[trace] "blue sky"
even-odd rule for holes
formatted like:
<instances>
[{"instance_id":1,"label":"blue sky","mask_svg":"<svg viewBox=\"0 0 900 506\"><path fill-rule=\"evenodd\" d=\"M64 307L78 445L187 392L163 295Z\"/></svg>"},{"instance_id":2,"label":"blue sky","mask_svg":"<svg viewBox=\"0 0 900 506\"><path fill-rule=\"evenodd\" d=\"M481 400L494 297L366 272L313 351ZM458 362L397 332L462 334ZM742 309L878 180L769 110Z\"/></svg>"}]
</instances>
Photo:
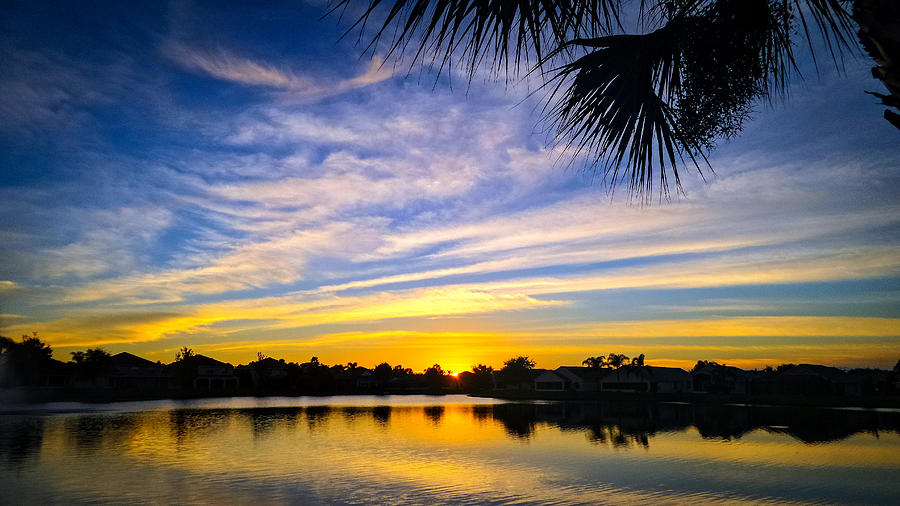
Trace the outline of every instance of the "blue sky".
<instances>
[{"instance_id":1,"label":"blue sky","mask_svg":"<svg viewBox=\"0 0 900 506\"><path fill-rule=\"evenodd\" d=\"M426 70L381 63L381 47L364 55L354 36L340 38L349 20L321 19L326 7L319 1L262 7L213 3L14 4L0 22L0 255L0 312L5 336L37 331L64 360L72 350L98 346L169 362L181 345L234 362L247 362L260 352L293 360L396 362L419 369L437 361L457 372L479 361L496 365L512 355L529 354L543 367L578 363L588 355L646 353L649 364L686 366L701 357L751 367L788 361L892 367L900 345L900 153L897 130L881 118L881 108L863 90L880 90L864 57L846 60L844 71L802 60L806 77L794 79L787 100L759 106L741 136L721 144L709 159L716 174L685 172L685 194L644 206L627 201L549 145L539 122L540 95L528 95L535 83L498 83L478 75L467 89L462 75L438 79Z\"/></svg>"}]
</instances>

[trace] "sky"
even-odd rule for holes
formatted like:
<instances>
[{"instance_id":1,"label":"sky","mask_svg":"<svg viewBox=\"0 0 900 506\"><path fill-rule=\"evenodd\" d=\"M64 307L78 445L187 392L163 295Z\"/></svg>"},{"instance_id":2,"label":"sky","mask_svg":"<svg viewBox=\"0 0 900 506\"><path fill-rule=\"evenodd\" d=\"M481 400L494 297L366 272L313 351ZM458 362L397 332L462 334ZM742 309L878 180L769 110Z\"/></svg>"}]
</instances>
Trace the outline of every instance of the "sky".
<instances>
[{"instance_id":1,"label":"sky","mask_svg":"<svg viewBox=\"0 0 900 506\"><path fill-rule=\"evenodd\" d=\"M0 23L0 332L10 337L37 332L63 361L74 351L96 346L170 363L180 346L236 364L250 362L260 353L279 358L372 366L383 361L420 370L436 362L457 373L481 362L496 367L511 356L530 355L542 368L579 364L587 356L644 353L649 365L689 367L700 358L745 367L808 362L847 367L892 367L900 355L900 134L881 117L882 109L864 90L882 91L865 57L847 58L842 69L802 57L803 78L793 78L787 99L759 105L741 135L718 145L703 176L685 168L683 194L645 204L633 201L551 146L540 119L541 97L530 82L498 82L480 74L466 87L464 74L436 77L430 70L383 61L382 47L366 53L355 36L341 37L351 16L322 18L327 6L315 0L261 6L215 2L12 2Z\"/></svg>"}]
</instances>

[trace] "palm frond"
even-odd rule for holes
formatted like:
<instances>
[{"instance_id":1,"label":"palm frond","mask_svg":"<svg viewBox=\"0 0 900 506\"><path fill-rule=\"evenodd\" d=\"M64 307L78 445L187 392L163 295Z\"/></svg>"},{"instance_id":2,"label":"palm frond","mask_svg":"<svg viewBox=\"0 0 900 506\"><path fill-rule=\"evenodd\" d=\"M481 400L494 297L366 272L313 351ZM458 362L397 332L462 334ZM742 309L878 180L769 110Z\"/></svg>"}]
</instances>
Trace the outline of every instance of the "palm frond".
<instances>
[{"instance_id":1,"label":"palm frond","mask_svg":"<svg viewBox=\"0 0 900 506\"><path fill-rule=\"evenodd\" d=\"M847 0L791 0L808 44L812 58L816 60L815 51L813 47L813 33L818 32L819 37L824 41L831 55L833 61L837 64L844 51L854 47L856 39L854 25L851 14L847 7L851 2Z\"/></svg>"},{"instance_id":2,"label":"palm frond","mask_svg":"<svg viewBox=\"0 0 900 506\"><path fill-rule=\"evenodd\" d=\"M466 69L471 76L479 65L490 59L492 71L514 73L532 57L539 61L543 59L547 47L559 47L567 40L587 34L607 33L618 21L620 0L578 0L562 2L555 0L395 0L378 21L379 27L366 49L373 49L378 42L387 37L391 38L387 52L387 56L412 52L411 66L429 59L431 64L439 64L441 69L454 58L465 62ZM368 21L377 17L384 0L372 0L369 6L347 33L359 28L361 34ZM346 6L351 0L336 0L331 12ZM394 35L388 35L393 27Z\"/></svg>"},{"instance_id":3,"label":"palm frond","mask_svg":"<svg viewBox=\"0 0 900 506\"><path fill-rule=\"evenodd\" d=\"M679 67L682 75L682 88L674 100L669 100L677 109L677 118L683 134L697 143L711 150L716 140L731 137L740 131L754 104L760 100L766 100L785 90L788 75L797 68L792 51L790 36L791 29L790 12L784 9L783 3L766 0L721 0L711 4L706 8L682 19L679 45L682 51Z\"/></svg>"},{"instance_id":4,"label":"palm frond","mask_svg":"<svg viewBox=\"0 0 900 506\"><path fill-rule=\"evenodd\" d=\"M798 30L806 39L814 59L813 38L818 32L836 63L846 49L854 46L854 31L847 0L643 0L626 4L636 12L642 34L622 34L622 0L392 0L371 0L369 6L348 32L358 29L362 38L370 20L378 20L367 51L383 40L389 40L387 55L411 57L410 66L423 62L439 66L439 72L454 61L462 61L470 78L482 64L510 77L526 66L542 75L549 98L544 108L544 120L552 125L556 141L575 157L584 156L614 185L627 184L632 195L648 201L657 186L660 196L669 196L669 180L681 191L680 166L693 165L702 175L709 166L706 155L718 141L738 134L757 103L784 93L790 76L798 72L793 38ZM347 6L353 0L334 0L334 10Z\"/></svg>"},{"instance_id":5,"label":"palm frond","mask_svg":"<svg viewBox=\"0 0 900 506\"><path fill-rule=\"evenodd\" d=\"M654 181L658 181L661 193L668 196L669 170L677 188L682 188L677 165L688 159L700 171L700 161L706 159L702 148L682 133L673 110L665 99L676 96L680 89L680 51L678 41L679 23L675 21L656 31L643 35L619 35L572 41L577 45L597 49L552 71L554 75L548 83L551 88L544 118L554 126L556 139L575 156L587 155L613 185L626 182L632 195L647 200L653 195Z\"/></svg>"}]
</instances>

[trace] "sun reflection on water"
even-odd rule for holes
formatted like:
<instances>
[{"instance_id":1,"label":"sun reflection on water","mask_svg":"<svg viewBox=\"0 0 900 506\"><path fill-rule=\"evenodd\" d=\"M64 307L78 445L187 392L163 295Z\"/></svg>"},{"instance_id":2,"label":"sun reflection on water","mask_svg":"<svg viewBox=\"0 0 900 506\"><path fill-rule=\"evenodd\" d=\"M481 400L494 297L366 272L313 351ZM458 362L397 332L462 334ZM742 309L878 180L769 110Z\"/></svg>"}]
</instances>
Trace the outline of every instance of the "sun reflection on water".
<instances>
[{"instance_id":1,"label":"sun reflection on water","mask_svg":"<svg viewBox=\"0 0 900 506\"><path fill-rule=\"evenodd\" d=\"M494 502L572 503L635 502L752 502L861 501L879 503L900 495L900 442L895 415L834 415L833 427L816 431L801 424L809 415L730 410L713 415L696 406L557 404L467 404L449 399L391 405L397 399L371 397L369 406L360 401L345 405L274 406L264 399L255 407L231 407L232 400L179 409L148 404L149 409L122 408L108 412L71 413L52 416L6 416L1 419L4 502L148 501L153 502L248 502L253 501L351 503ZM785 426L767 422L786 419Z\"/></svg>"}]
</instances>

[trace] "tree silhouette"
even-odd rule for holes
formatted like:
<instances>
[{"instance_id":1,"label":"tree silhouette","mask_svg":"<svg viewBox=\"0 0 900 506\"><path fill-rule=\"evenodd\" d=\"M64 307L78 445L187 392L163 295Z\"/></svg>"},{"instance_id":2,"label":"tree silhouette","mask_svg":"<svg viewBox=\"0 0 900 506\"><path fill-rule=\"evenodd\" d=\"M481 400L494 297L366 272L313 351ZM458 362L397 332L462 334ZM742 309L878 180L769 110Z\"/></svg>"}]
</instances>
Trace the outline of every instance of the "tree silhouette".
<instances>
[{"instance_id":1,"label":"tree silhouette","mask_svg":"<svg viewBox=\"0 0 900 506\"><path fill-rule=\"evenodd\" d=\"M715 366L717 367L724 364L719 364L717 361L698 360L694 366L691 370L691 372L695 372L708 366Z\"/></svg>"},{"instance_id":2,"label":"tree silhouette","mask_svg":"<svg viewBox=\"0 0 900 506\"><path fill-rule=\"evenodd\" d=\"M190 347L184 346L176 353L175 360L177 362L184 362L192 359L195 355L194 351Z\"/></svg>"},{"instance_id":3,"label":"tree silhouette","mask_svg":"<svg viewBox=\"0 0 900 506\"><path fill-rule=\"evenodd\" d=\"M492 367L483 364L479 364L472 367L472 373L473 377L471 383L471 385L475 390L480 391L490 390L493 386L493 373L494 371Z\"/></svg>"},{"instance_id":4,"label":"tree silhouette","mask_svg":"<svg viewBox=\"0 0 900 506\"><path fill-rule=\"evenodd\" d=\"M629 357L623 354L610 353L607 357L607 364L612 368L617 369L625 365Z\"/></svg>"},{"instance_id":5,"label":"tree silhouette","mask_svg":"<svg viewBox=\"0 0 900 506\"><path fill-rule=\"evenodd\" d=\"M820 35L836 64L846 49L855 47L849 0L654 0L628 3L614 0L373 0L348 32L358 28L362 38L365 27L374 22L377 29L365 50L374 51L378 42L389 38L387 55L408 59L410 68L421 62L445 71L456 61L471 76L481 67L513 77L527 71L542 78L547 96L545 119L553 131L556 144L568 149L573 156L583 155L611 184L627 184L632 196L649 199L655 189L668 197L670 180L681 190L679 167L688 163L700 171L707 167L706 156L718 141L739 134L754 105L784 94L789 76L800 71L793 52L799 37L813 53L813 39ZM638 20L636 31L626 32L624 18ZM333 11L345 8L355 0L334 0ZM881 0L856 0L871 3Z\"/></svg>"},{"instance_id":6,"label":"tree silhouette","mask_svg":"<svg viewBox=\"0 0 900 506\"><path fill-rule=\"evenodd\" d=\"M0 384L8 383L29 385L38 383L49 368L52 360L52 349L49 344L45 343L38 337L37 332L33 332L31 336L23 335L20 342L0 335Z\"/></svg>"},{"instance_id":7,"label":"tree silhouette","mask_svg":"<svg viewBox=\"0 0 900 506\"><path fill-rule=\"evenodd\" d=\"M115 368L111 354L100 348L95 348L84 351L71 352L72 360L75 364L75 368L76 374L82 378L90 380L92 384L96 384L97 379L104 374L111 373Z\"/></svg>"},{"instance_id":8,"label":"tree silhouette","mask_svg":"<svg viewBox=\"0 0 900 506\"><path fill-rule=\"evenodd\" d=\"M393 371L392 367L387 362L383 362L375 367L373 370L374 375L380 386L384 386L391 379Z\"/></svg>"},{"instance_id":9,"label":"tree silhouette","mask_svg":"<svg viewBox=\"0 0 900 506\"><path fill-rule=\"evenodd\" d=\"M595 357L589 357L585 359L581 364L594 369L603 368L606 364L606 357L602 355Z\"/></svg>"},{"instance_id":10,"label":"tree silhouette","mask_svg":"<svg viewBox=\"0 0 900 506\"><path fill-rule=\"evenodd\" d=\"M645 354L642 353L637 356L631 358L627 365L622 366L636 374L639 378L652 377L653 373L651 369L645 366ZM650 387L649 382L648 384L648 390Z\"/></svg>"},{"instance_id":11,"label":"tree silhouette","mask_svg":"<svg viewBox=\"0 0 900 506\"><path fill-rule=\"evenodd\" d=\"M193 384L195 373L195 369L194 365L196 355L192 349L187 346L183 346L176 354L173 366L175 373L179 383L182 388L190 388Z\"/></svg>"},{"instance_id":12,"label":"tree silhouette","mask_svg":"<svg viewBox=\"0 0 900 506\"><path fill-rule=\"evenodd\" d=\"M607 357L607 365L612 368L616 370L616 377L617 383L620 383L620 368L625 365L628 359L626 355L622 354L610 353Z\"/></svg>"},{"instance_id":13,"label":"tree silhouette","mask_svg":"<svg viewBox=\"0 0 900 506\"><path fill-rule=\"evenodd\" d=\"M506 383L511 383L520 384L530 382L533 376L532 371L537 363L526 356L518 356L505 361L502 369L498 372Z\"/></svg>"},{"instance_id":14,"label":"tree silhouette","mask_svg":"<svg viewBox=\"0 0 900 506\"><path fill-rule=\"evenodd\" d=\"M882 81L888 91L888 95L874 92L866 92L882 100L882 104L900 111L900 50L900 32L897 28L900 23L900 4L895 0L856 0L853 4L853 16L860 28L858 34L863 46L877 64L872 70L873 76ZM884 112L884 118L900 130L900 114L887 108Z\"/></svg>"},{"instance_id":15,"label":"tree silhouette","mask_svg":"<svg viewBox=\"0 0 900 506\"><path fill-rule=\"evenodd\" d=\"M401 378L414 374L412 368L404 368L403 366L398 364L398 365L394 366L392 373L392 377Z\"/></svg>"},{"instance_id":16,"label":"tree silhouette","mask_svg":"<svg viewBox=\"0 0 900 506\"><path fill-rule=\"evenodd\" d=\"M439 364L436 363L424 371L424 378L429 389L434 390L438 390L444 386L446 379L445 372Z\"/></svg>"},{"instance_id":17,"label":"tree silhouette","mask_svg":"<svg viewBox=\"0 0 900 506\"><path fill-rule=\"evenodd\" d=\"M535 360L531 360L528 356L520 356L505 360L503 370L510 370L514 369L521 370L529 370L534 368L536 364Z\"/></svg>"}]
</instances>

